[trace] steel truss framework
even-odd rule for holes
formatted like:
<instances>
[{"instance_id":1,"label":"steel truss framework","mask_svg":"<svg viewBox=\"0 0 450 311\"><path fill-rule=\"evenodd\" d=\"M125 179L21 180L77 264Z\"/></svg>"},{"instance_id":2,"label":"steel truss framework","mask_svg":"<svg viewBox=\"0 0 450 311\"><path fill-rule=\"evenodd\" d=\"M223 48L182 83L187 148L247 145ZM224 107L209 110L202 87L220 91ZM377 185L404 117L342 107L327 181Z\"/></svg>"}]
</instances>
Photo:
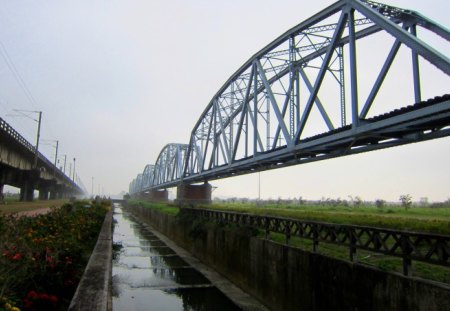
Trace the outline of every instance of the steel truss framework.
<instances>
[{"instance_id":1,"label":"steel truss framework","mask_svg":"<svg viewBox=\"0 0 450 311\"><path fill-rule=\"evenodd\" d=\"M422 102L419 56L439 69L447 78L450 74L450 61L447 56L428 45L417 36L417 28L423 28L450 42L449 30L415 12L369 1L355 0L341 0L325 9L286 32L256 54L237 70L214 96L191 131L189 145L169 144L161 152L155 165L149 166L130 183L130 193L175 186L182 182L193 183L243 174L378 149L450 135L450 99L447 95L427 102ZM373 115L375 99L402 45L410 51L412 60L406 72L411 72L412 89L414 93L415 105L381 115ZM374 38L378 33L389 33L395 40L381 68L366 99L362 102L358 92L358 85L364 78L358 77L356 53L358 40Z\"/></svg>"}]
</instances>

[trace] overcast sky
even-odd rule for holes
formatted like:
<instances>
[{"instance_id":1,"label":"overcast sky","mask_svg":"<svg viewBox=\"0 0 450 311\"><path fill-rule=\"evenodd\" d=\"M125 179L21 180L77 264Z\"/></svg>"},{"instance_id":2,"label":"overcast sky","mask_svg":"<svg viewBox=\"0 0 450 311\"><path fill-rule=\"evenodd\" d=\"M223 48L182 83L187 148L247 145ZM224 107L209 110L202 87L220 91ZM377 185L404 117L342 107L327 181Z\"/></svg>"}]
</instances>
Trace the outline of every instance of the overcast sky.
<instances>
[{"instance_id":1,"label":"overcast sky","mask_svg":"<svg viewBox=\"0 0 450 311\"><path fill-rule=\"evenodd\" d=\"M190 132L211 98L229 77L250 57L285 31L326 7L334 1L244 0L213 1L209 0L114 0L40 1L2 0L0 7L0 116L5 119L34 145L37 124L29 119L9 116L13 109L43 110L41 138L60 141L59 153L67 155L67 171L75 156L78 175L90 192L94 176L94 193L114 194L128 190L129 182L149 164L155 162L161 149L168 143L188 143ZM349 195L358 195L367 200L384 199L396 202L401 194L412 194L414 201L424 196L434 201L450 198L450 137L437 140L265 172L260 175L261 197L266 198L290 198L302 196L308 199L326 197L347 199ZM215 196L258 197L258 174L212 182ZM384 0L388 4L416 10L448 27L449 0ZM54 156L54 147L44 144L41 150L51 161ZM21 78L35 101L30 100L18 82ZM448 77L440 82L448 92ZM20 78L14 77L11 62Z\"/></svg>"}]
</instances>

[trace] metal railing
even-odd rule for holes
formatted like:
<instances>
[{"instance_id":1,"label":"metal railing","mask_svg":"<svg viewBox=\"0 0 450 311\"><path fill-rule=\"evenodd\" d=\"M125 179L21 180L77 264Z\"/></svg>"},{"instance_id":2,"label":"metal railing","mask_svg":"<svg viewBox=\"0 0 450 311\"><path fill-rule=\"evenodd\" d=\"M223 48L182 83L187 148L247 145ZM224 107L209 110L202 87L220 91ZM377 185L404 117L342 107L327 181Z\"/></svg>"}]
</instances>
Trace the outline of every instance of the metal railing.
<instances>
[{"instance_id":1,"label":"metal railing","mask_svg":"<svg viewBox=\"0 0 450 311\"><path fill-rule=\"evenodd\" d=\"M285 234L287 245L292 237L297 237L313 240L313 251L318 252L319 242L323 242L348 247L350 261L357 261L357 249L403 258L403 274L410 276L412 272L411 268L413 260L448 267L450 266L450 235L445 235L424 233L396 230L363 226L338 224L310 221L305 221L297 219L256 215L243 213L222 211L199 208L183 208L182 212L220 224L235 224L264 230L267 238L270 232Z\"/></svg>"}]
</instances>

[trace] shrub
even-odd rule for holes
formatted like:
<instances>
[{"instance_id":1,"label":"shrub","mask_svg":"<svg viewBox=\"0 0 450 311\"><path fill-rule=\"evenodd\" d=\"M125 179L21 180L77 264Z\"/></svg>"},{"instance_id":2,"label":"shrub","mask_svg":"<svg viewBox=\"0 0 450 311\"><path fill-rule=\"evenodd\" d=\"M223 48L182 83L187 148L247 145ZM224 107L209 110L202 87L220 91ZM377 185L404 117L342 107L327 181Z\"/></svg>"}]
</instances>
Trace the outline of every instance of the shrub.
<instances>
[{"instance_id":1,"label":"shrub","mask_svg":"<svg viewBox=\"0 0 450 311\"><path fill-rule=\"evenodd\" d=\"M48 214L32 217L0 216L0 299L8 302L10 306L15 306L25 310L66 310L97 239L106 211L104 202L96 204L83 201L65 205L58 209L54 208ZM0 309L6 309L6 302Z\"/></svg>"}]
</instances>

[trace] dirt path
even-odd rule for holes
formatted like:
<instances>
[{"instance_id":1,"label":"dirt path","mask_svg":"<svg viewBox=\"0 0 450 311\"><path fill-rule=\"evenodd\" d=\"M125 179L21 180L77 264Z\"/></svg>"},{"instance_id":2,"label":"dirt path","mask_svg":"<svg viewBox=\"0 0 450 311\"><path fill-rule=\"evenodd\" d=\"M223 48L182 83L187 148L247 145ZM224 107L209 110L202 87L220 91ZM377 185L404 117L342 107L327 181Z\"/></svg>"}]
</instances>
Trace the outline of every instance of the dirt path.
<instances>
[{"instance_id":1,"label":"dirt path","mask_svg":"<svg viewBox=\"0 0 450 311\"><path fill-rule=\"evenodd\" d=\"M51 200L39 201L38 200L31 202L17 202L9 203L4 205L0 205L0 213L6 214L10 214L17 213L18 215L33 216L45 213L49 211L51 207L59 207L64 204L69 202L69 200Z\"/></svg>"},{"instance_id":2,"label":"dirt path","mask_svg":"<svg viewBox=\"0 0 450 311\"><path fill-rule=\"evenodd\" d=\"M33 210L18 212L15 214L18 216L35 216L48 213L51 209L49 208L40 208L38 209Z\"/></svg>"}]
</instances>

